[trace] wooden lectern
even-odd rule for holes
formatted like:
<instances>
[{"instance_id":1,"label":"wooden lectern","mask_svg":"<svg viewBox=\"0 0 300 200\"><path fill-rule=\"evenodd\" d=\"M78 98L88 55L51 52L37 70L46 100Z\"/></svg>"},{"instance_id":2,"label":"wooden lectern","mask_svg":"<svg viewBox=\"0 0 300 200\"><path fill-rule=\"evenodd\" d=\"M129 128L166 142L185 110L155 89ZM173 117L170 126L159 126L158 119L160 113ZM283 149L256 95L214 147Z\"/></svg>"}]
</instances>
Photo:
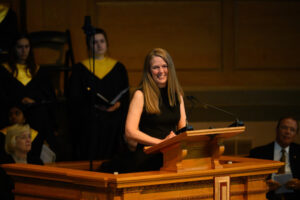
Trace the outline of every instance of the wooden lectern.
<instances>
[{"instance_id":1,"label":"wooden lectern","mask_svg":"<svg viewBox=\"0 0 300 200\"><path fill-rule=\"evenodd\" d=\"M179 172L197 170L212 169L223 168L219 161L220 156L224 153L224 146L220 143L222 139L228 138L236 135L241 133L245 131L245 127L243 126L241 127L219 128L215 129L195 130L191 131L187 131L175 137L149 148L144 151L147 153L153 153L162 152L164 160L163 166L160 170L167 171L172 171Z\"/></svg>"},{"instance_id":2,"label":"wooden lectern","mask_svg":"<svg viewBox=\"0 0 300 200\"><path fill-rule=\"evenodd\" d=\"M148 153L162 151L165 157L164 161L164 165L160 171L154 171L134 173L116 174L112 174L89 171L89 161L77 162L69 162L57 163L53 165L43 166L24 164L5 164L1 165L14 180L15 184L15 200L43 199L60 200L155 200L184 200L188 199L211 200L266 200L265 194L268 190L265 180L268 175L276 172L283 163L275 161L227 156L220 156L223 149L218 143L222 138L227 138L238 134L244 131L244 127L236 127L234 128L212 129L206 130L190 131L183 133L160 144L154 146L146 150ZM102 162L95 162L96 166Z\"/></svg>"}]
</instances>

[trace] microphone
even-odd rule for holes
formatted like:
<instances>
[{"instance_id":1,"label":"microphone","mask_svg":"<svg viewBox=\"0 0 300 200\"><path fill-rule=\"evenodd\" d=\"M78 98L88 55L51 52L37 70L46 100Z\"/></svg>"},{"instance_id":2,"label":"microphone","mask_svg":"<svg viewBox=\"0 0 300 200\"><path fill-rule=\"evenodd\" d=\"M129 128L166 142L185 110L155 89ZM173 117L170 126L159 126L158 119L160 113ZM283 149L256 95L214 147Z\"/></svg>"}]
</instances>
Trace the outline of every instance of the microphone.
<instances>
[{"instance_id":1,"label":"microphone","mask_svg":"<svg viewBox=\"0 0 300 200\"><path fill-rule=\"evenodd\" d=\"M226 110L220 108L216 106L209 104L200 102L197 98L191 95L192 96L186 96L187 99L194 105L199 103L202 104L203 108L208 109L208 108L212 108L216 110L220 111L229 115L235 117L235 121L231 124L230 123L229 127L233 127L244 126L244 125L243 121L240 121L236 114L233 114L233 113Z\"/></svg>"},{"instance_id":2,"label":"microphone","mask_svg":"<svg viewBox=\"0 0 300 200\"><path fill-rule=\"evenodd\" d=\"M82 28L84 32L87 36L90 36L94 34L95 33L95 29L91 24L91 16L85 16L84 21L84 26Z\"/></svg>"}]
</instances>

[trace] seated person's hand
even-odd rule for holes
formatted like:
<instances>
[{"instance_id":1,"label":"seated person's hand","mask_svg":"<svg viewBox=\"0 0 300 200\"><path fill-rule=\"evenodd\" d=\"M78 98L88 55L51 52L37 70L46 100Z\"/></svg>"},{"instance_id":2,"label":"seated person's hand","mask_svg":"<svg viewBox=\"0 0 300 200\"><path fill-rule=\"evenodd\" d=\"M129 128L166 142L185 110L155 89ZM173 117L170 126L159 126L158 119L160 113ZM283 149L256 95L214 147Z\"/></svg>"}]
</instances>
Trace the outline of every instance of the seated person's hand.
<instances>
[{"instance_id":1,"label":"seated person's hand","mask_svg":"<svg viewBox=\"0 0 300 200\"><path fill-rule=\"evenodd\" d=\"M35 103L35 100L32 99L28 97L24 97L22 100L22 103L25 104L30 104Z\"/></svg>"},{"instance_id":2,"label":"seated person's hand","mask_svg":"<svg viewBox=\"0 0 300 200\"><path fill-rule=\"evenodd\" d=\"M269 191L273 191L276 190L281 187L281 184L278 182L272 179L270 179L266 181L267 184L269 188Z\"/></svg>"},{"instance_id":3,"label":"seated person's hand","mask_svg":"<svg viewBox=\"0 0 300 200\"><path fill-rule=\"evenodd\" d=\"M300 189L300 180L296 178L294 178L290 180L284 185L289 189L298 190Z\"/></svg>"}]
</instances>

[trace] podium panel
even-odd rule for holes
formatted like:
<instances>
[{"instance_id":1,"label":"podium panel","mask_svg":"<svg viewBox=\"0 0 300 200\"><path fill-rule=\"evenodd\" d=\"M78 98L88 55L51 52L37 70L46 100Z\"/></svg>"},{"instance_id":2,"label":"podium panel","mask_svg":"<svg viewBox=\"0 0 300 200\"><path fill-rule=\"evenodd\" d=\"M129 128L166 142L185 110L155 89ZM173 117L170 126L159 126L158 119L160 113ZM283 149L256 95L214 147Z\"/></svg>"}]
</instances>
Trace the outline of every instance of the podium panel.
<instances>
[{"instance_id":1,"label":"podium panel","mask_svg":"<svg viewBox=\"0 0 300 200\"><path fill-rule=\"evenodd\" d=\"M266 178L269 174L277 172L278 168L284 164L280 162L248 158L221 156L219 160L223 167L221 168L201 170L177 172L167 171L155 171L134 173L118 174L112 174L88 171L89 166L89 162L72 162L58 163L54 165L43 166L26 164L6 164L1 165L14 180L15 184L15 200L21 200L34 199L39 200L43 199L60 200L100 200L104 199L111 200L183 200L190 199L213 200L217 197L226 197L225 192L228 191L231 200L259 200L266 199L265 194L268 188L265 182ZM229 184L225 187L222 181L219 177L227 177ZM217 187L218 182L220 187Z\"/></svg>"}]
</instances>

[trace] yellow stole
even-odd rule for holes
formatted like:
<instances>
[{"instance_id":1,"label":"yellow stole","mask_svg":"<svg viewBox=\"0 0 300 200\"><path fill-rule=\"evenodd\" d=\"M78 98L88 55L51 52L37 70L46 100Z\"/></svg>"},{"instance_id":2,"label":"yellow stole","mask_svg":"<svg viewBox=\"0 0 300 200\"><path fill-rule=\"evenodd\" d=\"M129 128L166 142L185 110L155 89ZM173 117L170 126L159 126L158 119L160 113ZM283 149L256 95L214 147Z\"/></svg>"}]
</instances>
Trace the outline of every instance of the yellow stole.
<instances>
[{"instance_id":1,"label":"yellow stole","mask_svg":"<svg viewBox=\"0 0 300 200\"><path fill-rule=\"evenodd\" d=\"M7 14L9 9L7 9L9 8L3 5L0 5L0 23L3 21Z\"/></svg>"},{"instance_id":2,"label":"yellow stole","mask_svg":"<svg viewBox=\"0 0 300 200\"><path fill-rule=\"evenodd\" d=\"M113 59L108 57L105 57L101 60L99 60L95 59L95 75L100 79L101 79L107 75L113 68L117 62L117 61ZM84 60L81 63L90 71L92 72L93 68L93 62L92 58Z\"/></svg>"},{"instance_id":3,"label":"yellow stole","mask_svg":"<svg viewBox=\"0 0 300 200\"><path fill-rule=\"evenodd\" d=\"M39 133L35 130L31 128L30 127L31 131L31 141L33 141L36 137L38 134ZM10 126L6 127L1 130L0 131L1 132L5 135L7 134L7 130L9 127Z\"/></svg>"},{"instance_id":4,"label":"yellow stole","mask_svg":"<svg viewBox=\"0 0 300 200\"><path fill-rule=\"evenodd\" d=\"M32 79L32 77L28 69L26 71L26 65L22 64L16 64L17 70L18 72L17 77L15 73L14 76L14 77L24 85L24 86L28 84ZM11 73L12 71L8 64L9 63L4 63L3 66Z\"/></svg>"}]
</instances>

